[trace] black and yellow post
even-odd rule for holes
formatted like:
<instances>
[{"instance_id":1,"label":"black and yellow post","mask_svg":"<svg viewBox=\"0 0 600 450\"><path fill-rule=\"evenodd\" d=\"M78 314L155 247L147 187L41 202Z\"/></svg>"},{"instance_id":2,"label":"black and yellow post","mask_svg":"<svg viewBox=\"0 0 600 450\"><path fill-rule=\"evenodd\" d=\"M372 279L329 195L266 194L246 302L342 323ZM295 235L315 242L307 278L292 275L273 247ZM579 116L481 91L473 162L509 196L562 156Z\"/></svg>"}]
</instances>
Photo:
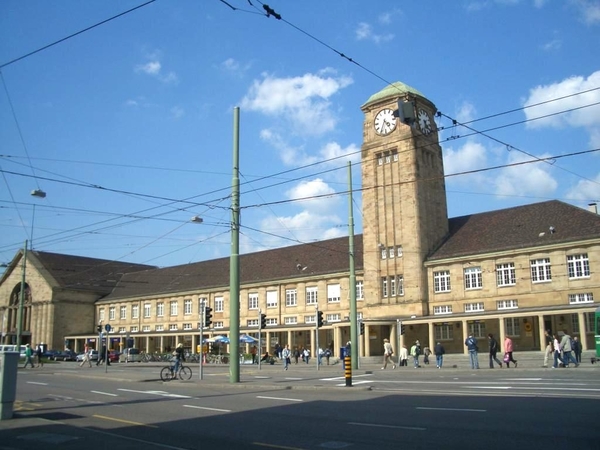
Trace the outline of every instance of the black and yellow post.
<instances>
[{"instance_id":1,"label":"black and yellow post","mask_svg":"<svg viewBox=\"0 0 600 450\"><path fill-rule=\"evenodd\" d=\"M346 355L344 359L345 369L345 375L346 387L352 387L352 372L351 361L351 357L350 355Z\"/></svg>"}]
</instances>

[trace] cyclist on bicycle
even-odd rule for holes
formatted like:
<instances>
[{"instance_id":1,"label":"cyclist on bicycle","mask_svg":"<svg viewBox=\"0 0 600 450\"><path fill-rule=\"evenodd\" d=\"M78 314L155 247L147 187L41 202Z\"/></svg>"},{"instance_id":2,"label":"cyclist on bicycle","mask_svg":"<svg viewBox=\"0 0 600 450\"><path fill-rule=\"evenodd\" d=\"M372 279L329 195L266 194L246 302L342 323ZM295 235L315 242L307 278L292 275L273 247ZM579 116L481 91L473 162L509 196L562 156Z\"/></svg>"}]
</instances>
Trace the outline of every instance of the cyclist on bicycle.
<instances>
[{"instance_id":1,"label":"cyclist on bicycle","mask_svg":"<svg viewBox=\"0 0 600 450\"><path fill-rule=\"evenodd\" d=\"M174 359L174 363L172 371L172 378L176 378L179 369L181 364L181 362L185 362L184 350L183 345L182 343L179 343L176 348L176 349L173 353Z\"/></svg>"}]
</instances>

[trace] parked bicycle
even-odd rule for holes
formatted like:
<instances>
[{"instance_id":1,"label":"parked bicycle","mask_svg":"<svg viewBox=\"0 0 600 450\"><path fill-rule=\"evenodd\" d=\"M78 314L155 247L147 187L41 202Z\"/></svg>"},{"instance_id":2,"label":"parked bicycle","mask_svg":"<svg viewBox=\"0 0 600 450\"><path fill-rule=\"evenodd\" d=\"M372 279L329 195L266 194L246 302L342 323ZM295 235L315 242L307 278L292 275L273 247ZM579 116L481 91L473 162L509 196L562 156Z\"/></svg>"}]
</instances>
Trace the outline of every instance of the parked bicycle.
<instances>
[{"instance_id":1,"label":"parked bicycle","mask_svg":"<svg viewBox=\"0 0 600 450\"><path fill-rule=\"evenodd\" d=\"M167 366L162 369L160 373L161 379L164 382L169 381L178 377L182 380L190 380L192 376L192 369L189 367L184 365L183 361L179 364L179 368L176 374L174 374L174 365Z\"/></svg>"}]
</instances>

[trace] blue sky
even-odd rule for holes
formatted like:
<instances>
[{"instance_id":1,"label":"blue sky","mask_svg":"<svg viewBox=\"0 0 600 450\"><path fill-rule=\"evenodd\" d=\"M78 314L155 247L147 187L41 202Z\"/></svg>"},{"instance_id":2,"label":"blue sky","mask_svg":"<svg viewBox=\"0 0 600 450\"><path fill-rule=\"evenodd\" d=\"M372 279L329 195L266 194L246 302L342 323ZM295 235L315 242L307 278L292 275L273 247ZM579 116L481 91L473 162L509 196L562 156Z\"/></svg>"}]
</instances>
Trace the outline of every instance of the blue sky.
<instances>
[{"instance_id":1,"label":"blue sky","mask_svg":"<svg viewBox=\"0 0 600 450\"><path fill-rule=\"evenodd\" d=\"M233 107L240 106L241 253L348 235L348 211L346 163L352 160L356 232L362 232L359 161L363 116L360 106L389 82L402 81L423 93L444 114L437 119L447 175L599 149L600 141L600 0L513 0L404 2L347 0L330 2L271 0L265 2L283 18L265 17L261 2L253 0L159 0L18 61L11 61L145 2L141 1L5 1L0 2L0 60L2 79L0 94L0 262L9 262L28 238L38 250L168 266L230 255ZM556 198L582 207L600 199L600 151L446 178L450 218ZM36 188L48 193L44 199L29 195ZM189 221L194 215L204 218L201 225Z\"/></svg>"}]
</instances>

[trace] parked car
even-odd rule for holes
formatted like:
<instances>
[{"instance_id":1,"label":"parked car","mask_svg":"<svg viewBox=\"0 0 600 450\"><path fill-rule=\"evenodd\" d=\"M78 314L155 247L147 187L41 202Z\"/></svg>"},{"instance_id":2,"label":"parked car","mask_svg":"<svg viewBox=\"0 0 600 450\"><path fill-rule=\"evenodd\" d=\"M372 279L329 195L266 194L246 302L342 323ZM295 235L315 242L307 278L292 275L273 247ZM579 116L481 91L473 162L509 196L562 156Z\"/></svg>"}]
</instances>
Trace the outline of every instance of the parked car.
<instances>
[{"instance_id":1,"label":"parked car","mask_svg":"<svg viewBox=\"0 0 600 450\"><path fill-rule=\"evenodd\" d=\"M115 351L110 351L108 355L109 361L112 362L119 362L119 357L120 359L121 352Z\"/></svg>"},{"instance_id":2,"label":"parked car","mask_svg":"<svg viewBox=\"0 0 600 450\"><path fill-rule=\"evenodd\" d=\"M77 355L74 351L70 350L65 350L59 352L54 355L53 359L57 361L76 361L77 359Z\"/></svg>"},{"instance_id":3,"label":"parked car","mask_svg":"<svg viewBox=\"0 0 600 450\"><path fill-rule=\"evenodd\" d=\"M91 352L90 359L92 361L97 361L98 359L98 351L94 350ZM76 359L78 362L82 362L83 360L84 354L83 352L78 354Z\"/></svg>"},{"instance_id":4,"label":"parked car","mask_svg":"<svg viewBox=\"0 0 600 450\"><path fill-rule=\"evenodd\" d=\"M121 354L120 361L121 362L141 362L142 358L142 356L140 350L136 348L128 348L124 350L125 351Z\"/></svg>"},{"instance_id":5,"label":"parked car","mask_svg":"<svg viewBox=\"0 0 600 450\"><path fill-rule=\"evenodd\" d=\"M46 358L51 360L54 359L56 355L60 353L60 351L58 350L46 350L42 355L43 358Z\"/></svg>"}]
</instances>

